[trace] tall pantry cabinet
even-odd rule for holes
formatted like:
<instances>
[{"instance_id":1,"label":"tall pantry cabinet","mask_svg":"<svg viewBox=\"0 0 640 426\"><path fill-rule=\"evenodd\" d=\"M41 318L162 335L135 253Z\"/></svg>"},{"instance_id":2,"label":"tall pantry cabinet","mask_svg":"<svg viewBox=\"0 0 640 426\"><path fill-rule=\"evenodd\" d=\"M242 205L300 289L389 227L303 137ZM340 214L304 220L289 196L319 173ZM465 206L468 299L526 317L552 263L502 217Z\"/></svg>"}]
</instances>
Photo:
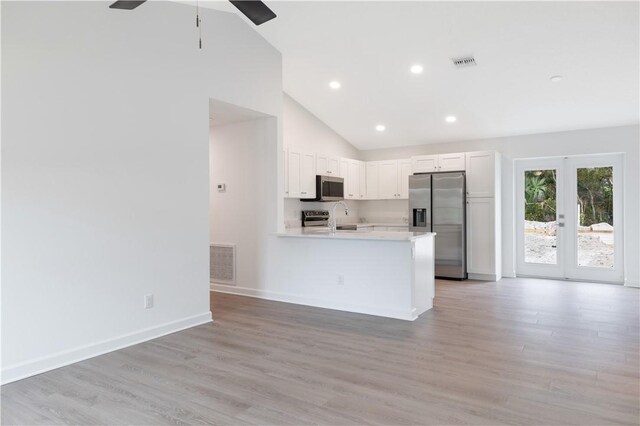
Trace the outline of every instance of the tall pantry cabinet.
<instances>
[{"instance_id":1,"label":"tall pantry cabinet","mask_svg":"<svg viewBox=\"0 0 640 426\"><path fill-rule=\"evenodd\" d=\"M501 155L495 151L466 152L466 204L467 240L467 271L470 279L497 281L502 278L501 250Z\"/></svg>"}]
</instances>

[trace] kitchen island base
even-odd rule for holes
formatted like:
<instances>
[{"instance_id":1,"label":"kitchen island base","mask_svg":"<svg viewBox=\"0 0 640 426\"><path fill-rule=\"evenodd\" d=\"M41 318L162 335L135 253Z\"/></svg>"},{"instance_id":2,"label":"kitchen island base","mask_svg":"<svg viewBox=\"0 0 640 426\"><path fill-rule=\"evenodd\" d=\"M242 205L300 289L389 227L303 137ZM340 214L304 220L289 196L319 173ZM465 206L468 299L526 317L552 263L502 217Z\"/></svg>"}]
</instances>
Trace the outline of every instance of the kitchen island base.
<instances>
[{"instance_id":1,"label":"kitchen island base","mask_svg":"<svg viewBox=\"0 0 640 426\"><path fill-rule=\"evenodd\" d=\"M419 236L403 238L398 232L387 232L388 239L347 237L307 238L303 235L279 234L272 242L283 260L274 265L267 265L269 280L267 290L218 285L212 286L212 290L286 302L412 321L433 306L434 288L434 234L426 233ZM370 233L370 238L381 233Z\"/></svg>"}]
</instances>

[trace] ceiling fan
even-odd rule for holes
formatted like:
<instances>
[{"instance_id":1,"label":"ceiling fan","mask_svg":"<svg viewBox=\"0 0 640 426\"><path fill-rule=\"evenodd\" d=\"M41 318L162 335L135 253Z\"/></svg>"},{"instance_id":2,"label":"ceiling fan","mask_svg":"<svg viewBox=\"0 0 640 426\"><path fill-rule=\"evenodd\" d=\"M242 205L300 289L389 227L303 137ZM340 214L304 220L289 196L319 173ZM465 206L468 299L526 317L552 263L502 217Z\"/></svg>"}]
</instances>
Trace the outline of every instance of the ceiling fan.
<instances>
[{"instance_id":1,"label":"ceiling fan","mask_svg":"<svg viewBox=\"0 0 640 426\"><path fill-rule=\"evenodd\" d=\"M260 0L229 0L233 5L256 25L260 25L278 16ZM137 1L131 0L119 0L110 5L109 8L116 9L133 10L147 1L145 0Z\"/></svg>"}]
</instances>

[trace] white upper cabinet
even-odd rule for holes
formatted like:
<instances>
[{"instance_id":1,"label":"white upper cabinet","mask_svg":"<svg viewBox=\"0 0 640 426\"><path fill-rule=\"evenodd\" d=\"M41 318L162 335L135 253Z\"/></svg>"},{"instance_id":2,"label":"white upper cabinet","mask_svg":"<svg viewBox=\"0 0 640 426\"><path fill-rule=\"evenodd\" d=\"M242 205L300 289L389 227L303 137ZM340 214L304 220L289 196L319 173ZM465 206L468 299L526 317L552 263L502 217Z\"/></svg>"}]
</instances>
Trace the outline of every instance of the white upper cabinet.
<instances>
[{"instance_id":1,"label":"white upper cabinet","mask_svg":"<svg viewBox=\"0 0 640 426\"><path fill-rule=\"evenodd\" d=\"M464 171L466 166L465 161L465 153L454 153L450 154L430 155L415 156L411 158L412 168L412 173L426 173L452 171Z\"/></svg>"},{"instance_id":2,"label":"white upper cabinet","mask_svg":"<svg viewBox=\"0 0 640 426\"><path fill-rule=\"evenodd\" d=\"M408 199L409 191L409 177L412 173L412 164L410 159L406 159L402 160L398 160L398 198L403 199Z\"/></svg>"},{"instance_id":3,"label":"white upper cabinet","mask_svg":"<svg viewBox=\"0 0 640 426\"><path fill-rule=\"evenodd\" d=\"M379 184L378 197L380 199L396 199L398 194L398 189L397 185L398 179L398 165L397 160L390 160L386 161L378 161L378 180Z\"/></svg>"},{"instance_id":4,"label":"white upper cabinet","mask_svg":"<svg viewBox=\"0 0 640 426\"><path fill-rule=\"evenodd\" d=\"M287 163L289 169L287 174L288 180L288 197L295 198L301 198L301 177L300 173L301 161L302 153L297 151L289 150L288 153L288 159Z\"/></svg>"},{"instance_id":5,"label":"white upper cabinet","mask_svg":"<svg viewBox=\"0 0 640 426\"><path fill-rule=\"evenodd\" d=\"M346 158L342 158L340 161L340 175L344 180L344 199L360 199L365 198L360 196L361 192L360 185L360 174L361 162L360 161Z\"/></svg>"},{"instance_id":6,"label":"white upper cabinet","mask_svg":"<svg viewBox=\"0 0 640 426\"><path fill-rule=\"evenodd\" d=\"M499 185L499 179L500 165L499 154L493 151L484 151L480 152L472 152L466 153L466 183L467 197L471 198L494 197L496 194L496 186Z\"/></svg>"},{"instance_id":7,"label":"white upper cabinet","mask_svg":"<svg viewBox=\"0 0 640 426\"><path fill-rule=\"evenodd\" d=\"M413 173L423 173L436 172L438 167L438 155L423 155L421 156L415 156L411 158L412 165L412 169Z\"/></svg>"},{"instance_id":8,"label":"white upper cabinet","mask_svg":"<svg viewBox=\"0 0 640 426\"><path fill-rule=\"evenodd\" d=\"M311 153L302 153L300 170L301 180L301 198L307 199L308 198L315 198L316 194L316 163L315 154Z\"/></svg>"},{"instance_id":9,"label":"white upper cabinet","mask_svg":"<svg viewBox=\"0 0 640 426\"><path fill-rule=\"evenodd\" d=\"M366 199L366 190L367 186L366 179L366 163L361 161L359 163L359 179L358 198L362 200L362 199Z\"/></svg>"},{"instance_id":10,"label":"white upper cabinet","mask_svg":"<svg viewBox=\"0 0 640 426\"><path fill-rule=\"evenodd\" d=\"M285 185L285 195L290 198L299 198L306 199L315 198L315 173L316 161L315 154L311 153L305 153L294 150L289 150L286 161L287 169L285 173L287 181Z\"/></svg>"},{"instance_id":11,"label":"white upper cabinet","mask_svg":"<svg viewBox=\"0 0 640 426\"><path fill-rule=\"evenodd\" d=\"M340 161L338 158L325 155L317 154L316 157L316 174L322 175L335 176L340 176Z\"/></svg>"},{"instance_id":12,"label":"white upper cabinet","mask_svg":"<svg viewBox=\"0 0 640 426\"><path fill-rule=\"evenodd\" d=\"M360 162L357 160L348 160L348 166L347 185L345 185L346 192L345 195L345 199L359 199L360 185Z\"/></svg>"},{"instance_id":13,"label":"white upper cabinet","mask_svg":"<svg viewBox=\"0 0 640 426\"><path fill-rule=\"evenodd\" d=\"M465 164L466 154L464 153L454 153L450 154L442 154L438 155L438 171L442 172L449 171L464 171L466 168L466 162Z\"/></svg>"},{"instance_id":14,"label":"white upper cabinet","mask_svg":"<svg viewBox=\"0 0 640 426\"><path fill-rule=\"evenodd\" d=\"M370 176L375 169L370 172L370 163L367 164L367 199L408 199L408 178L411 173L411 159L379 161L375 162L377 171L377 190L373 189L373 184L369 183ZM370 195L370 193L377 193L377 196Z\"/></svg>"},{"instance_id":15,"label":"white upper cabinet","mask_svg":"<svg viewBox=\"0 0 640 426\"><path fill-rule=\"evenodd\" d=\"M371 200L375 199L379 199L379 165L377 161L372 161L370 162L366 162L366 191L365 198Z\"/></svg>"}]
</instances>

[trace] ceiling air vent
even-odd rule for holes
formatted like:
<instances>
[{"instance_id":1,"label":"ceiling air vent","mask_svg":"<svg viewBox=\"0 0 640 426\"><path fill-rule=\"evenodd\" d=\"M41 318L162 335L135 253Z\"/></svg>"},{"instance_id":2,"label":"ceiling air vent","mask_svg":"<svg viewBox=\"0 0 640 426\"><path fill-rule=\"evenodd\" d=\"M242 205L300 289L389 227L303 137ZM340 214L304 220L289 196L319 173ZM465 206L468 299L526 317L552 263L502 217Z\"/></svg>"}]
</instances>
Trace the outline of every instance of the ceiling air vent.
<instances>
[{"instance_id":1,"label":"ceiling air vent","mask_svg":"<svg viewBox=\"0 0 640 426\"><path fill-rule=\"evenodd\" d=\"M453 63L457 68L461 68L473 66L476 66L476 62L474 57L472 56L466 56L464 57L454 58L452 59Z\"/></svg>"}]
</instances>

